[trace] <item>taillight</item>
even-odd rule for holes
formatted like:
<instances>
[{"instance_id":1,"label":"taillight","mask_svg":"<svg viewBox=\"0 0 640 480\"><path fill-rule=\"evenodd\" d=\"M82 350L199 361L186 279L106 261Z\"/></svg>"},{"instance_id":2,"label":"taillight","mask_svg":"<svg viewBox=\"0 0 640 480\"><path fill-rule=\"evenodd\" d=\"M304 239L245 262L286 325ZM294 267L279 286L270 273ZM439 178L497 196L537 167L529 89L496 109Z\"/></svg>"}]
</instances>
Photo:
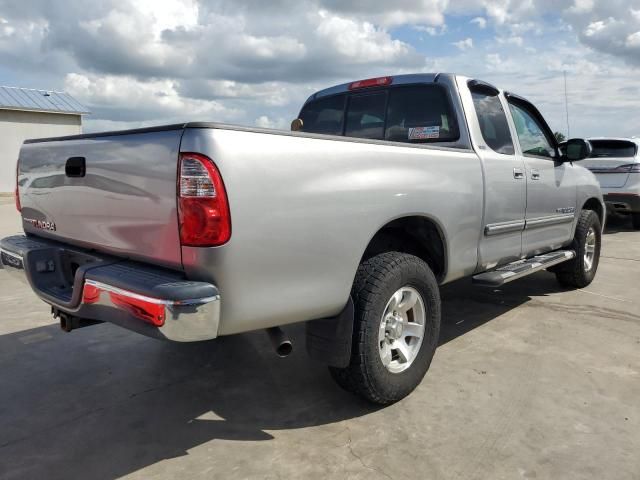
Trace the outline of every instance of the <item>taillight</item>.
<instances>
[{"instance_id":1,"label":"taillight","mask_svg":"<svg viewBox=\"0 0 640 480\"><path fill-rule=\"evenodd\" d=\"M614 169L616 173L640 173L640 163L635 163L633 164L628 164L619 166Z\"/></svg>"},{"instance_id":2,"label":"taillight","mask_svg":"<svg viewBox=\"0 0 640 480\"><path fill-rule=\"evenodd\" d=\"M384 77L381 77L362 80L351 83L348 88L350 90L354 90L358 89L367 88L390 85L393 81L393 77L388 76Z\"/></svg>"},{"instance_id":3,"label":"taillight","mask_svg":"<svg viewBox=\"0 0 640 480\"><path fill-rule=\"evenodd\" d=\"M15 192L14 194L15 198L15 202L16 208L18 212L21 212L21 205L19 193L18 177L19 171L19 165L17 162L16 166L15 187Z\"/></svg>"},{"instance_id":4,"label":"taillight","mask_svg":"<svg viewBox=\"0 0 640 480\"><path fill-rule=\"evenodd\" d=\"M180 157L178 193L178 205L181 245L186 246L205 247L218 246L227 242L231 235L231 222L228 201L221 175L211 159L203 155L195 153L182 153Z\"/></svg>"}]
</instances>

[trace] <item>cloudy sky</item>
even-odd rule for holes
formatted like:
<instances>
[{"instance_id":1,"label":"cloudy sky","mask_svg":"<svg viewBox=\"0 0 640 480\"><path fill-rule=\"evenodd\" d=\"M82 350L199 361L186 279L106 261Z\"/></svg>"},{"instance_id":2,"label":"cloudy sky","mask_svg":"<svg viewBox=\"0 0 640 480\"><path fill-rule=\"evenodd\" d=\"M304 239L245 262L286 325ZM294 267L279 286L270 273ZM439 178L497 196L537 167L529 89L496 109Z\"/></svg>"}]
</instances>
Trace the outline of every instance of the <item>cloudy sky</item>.
<instances>
[{"instance_id":1,"label":"cloudy sky","mask_svg":"<svg viewBox=\"0 0 640 480\"><path fill-rule=\"evenodd\" d=\"M350 80L409 72L454 72L482 79L529 98L539 106L554 129L566 133L563 70L567 75L571 136L615 135L620 137L640 134L640 0L269 0L64 0L0 0L0 85L67 91L88 106L93 113L85 119L85 132L193 120L205 120L283 128L297 115L301 103L315 90Z\"/></svg>"}]
</instances>

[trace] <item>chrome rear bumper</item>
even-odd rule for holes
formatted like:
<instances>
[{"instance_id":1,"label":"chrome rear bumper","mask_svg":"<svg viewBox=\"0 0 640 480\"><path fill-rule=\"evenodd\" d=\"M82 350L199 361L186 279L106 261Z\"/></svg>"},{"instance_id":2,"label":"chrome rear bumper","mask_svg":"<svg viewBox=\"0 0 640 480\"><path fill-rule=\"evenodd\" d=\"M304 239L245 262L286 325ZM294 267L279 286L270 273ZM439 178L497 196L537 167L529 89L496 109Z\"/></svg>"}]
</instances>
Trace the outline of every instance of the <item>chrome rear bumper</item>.
<instances>
[{"instance_id":1,"label":"chrome rear bumper","mask_svg":"<svg viewBox=\"0 0 640 480\"><path fill-rule=\"evenodd\" d=\"M0 240L0 265L12 276L28 284L41 299L52 306L54 313L61 313L82 319L112 323L148 336L181 342L202 341L217 338L220 314L220 296L217 288L210 283L189 281L180 273L144 264L102 255L72 246L35 237L15 236Z\"/></svg>"}]
</instances>

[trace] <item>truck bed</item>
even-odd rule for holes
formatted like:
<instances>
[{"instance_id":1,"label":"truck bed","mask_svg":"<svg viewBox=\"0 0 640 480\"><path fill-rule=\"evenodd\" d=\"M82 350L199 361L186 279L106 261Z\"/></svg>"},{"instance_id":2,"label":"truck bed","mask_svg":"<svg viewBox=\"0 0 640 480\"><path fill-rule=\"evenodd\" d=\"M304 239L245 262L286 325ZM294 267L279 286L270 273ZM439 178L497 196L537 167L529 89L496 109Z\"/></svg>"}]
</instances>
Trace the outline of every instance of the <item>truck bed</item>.
<instances>
[{"instance_id":1,"label":"truck bed","mask_svg":"<svg viewBox=\"0 0 640 480\"><path fill-rule=\"evenodd\" d=\"M183 271L187 279L211 283L219 289L223 305L218 335L225 335L335 315L346 305L355 272L369 241L387 222L407 216L430 218L445 235L445 261L438 280L445 282L473 273L477 263L477 240L481 232L483 183L480 161L472 148L457 148L231 126L213 123L192 123L147 129L28 141L21 151L19 177L25 232L107 254ZM220 172L228 198L232 229L231 239L222 246L205 248L180 245L176 194L179 153L198 152L210 158ZM80 156L86 158L86 177L68 178L64 170L67 159ZM47 230L45 221L55 224L55 230Z\"/></svg>"}]
</instances>

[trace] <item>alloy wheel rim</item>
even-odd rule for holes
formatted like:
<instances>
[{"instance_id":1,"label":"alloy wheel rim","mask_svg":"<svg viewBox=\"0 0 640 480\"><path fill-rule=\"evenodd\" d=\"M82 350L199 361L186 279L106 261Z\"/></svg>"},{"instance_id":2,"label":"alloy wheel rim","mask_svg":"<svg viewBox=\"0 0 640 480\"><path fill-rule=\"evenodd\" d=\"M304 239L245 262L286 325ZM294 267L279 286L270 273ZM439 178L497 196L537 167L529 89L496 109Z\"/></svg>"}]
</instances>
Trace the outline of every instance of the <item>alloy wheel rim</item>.
<instances>
[{"instance_id":1,"label":"alloy wheel rim","mask_svg":"<svg viewBox=\"0 0 640 480\"><path fill-rule=\"evenodd\" d=\"M414 287L404 286L397 290L388 301L381 318L379 329L378 343L380 358L386 369L392 373L400 373L409 368L419 353L425 333L426 315L425 303L421 295Z\"/></svg>"},{"instance_id":2,"label":"alloy wheel rim","mask_svg":"<svg viewBox=\"0 0 640 480\"><path fill-rule=\"evenodd\" d=\"M588 231L585 242L584 259L584 268L585 272L589 272L593 267L595 259L597 242L597 238L595 230L592 226Z\"/></svg>"}]
</instances>

